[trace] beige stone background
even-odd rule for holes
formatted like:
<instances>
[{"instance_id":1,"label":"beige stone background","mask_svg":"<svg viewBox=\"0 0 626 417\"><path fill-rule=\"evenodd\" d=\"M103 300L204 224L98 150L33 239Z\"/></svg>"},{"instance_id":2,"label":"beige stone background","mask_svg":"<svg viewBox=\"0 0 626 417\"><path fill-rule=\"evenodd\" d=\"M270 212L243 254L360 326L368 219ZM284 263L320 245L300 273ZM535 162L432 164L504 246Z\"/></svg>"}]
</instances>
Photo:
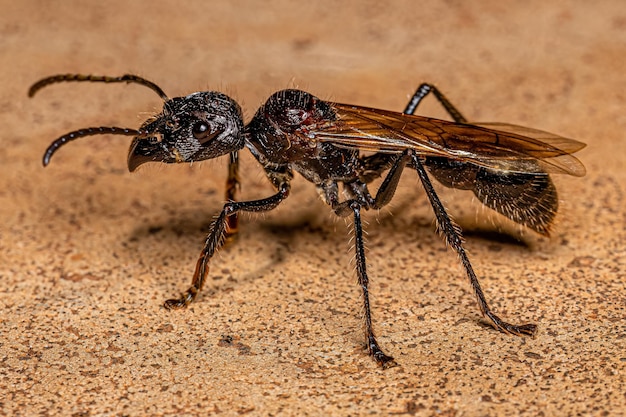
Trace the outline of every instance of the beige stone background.
<instances>
[{"instance_id":1,"label":"beige stone background","mask_svg":"<svg viewBox=\"0 0 626 417\"><path fill-rule=\"evenodd\" d=\"M626 404L626 249L625 208L626 114L626 9L622 1L434 2L299 2L3 1L0 19L0 364L0 415L457 415L624 415ZM375 325L382 345L401 365L383 372L366 354L363 343L360 294L353 269L348 230L317 197L314 187L298 177L291 197L279 210L257 218L244 217L239 243L218 254L204 292L187 311L167 312L161 302L187 288L210 220L221 209L226 163L220 160L187 166L147 166L131 176L125 168L129 137L103 136L84 139L61 150L46 170L40 164L43 149L56 137L83 126L118 125L135 128L162 105L155 93L136 85L70 84L51 86L29 100L25 94L30 84L43 76L67 72L119 75L132 71L159 83L171 97L205 89L219 89L234 95L247 110L247 118L276 89L297 85L323 98L399 111L420 81L435 82L471 120L509 122L543 129L585 141L589 146L578 154L589 170L585 178L555 177L562 201L558 224L550 240L536 236L483 211L468 194L437 187L451 212L466 231L467 247L494 310L514 322L537 322L541 330L535 339L505 336L484 325L457 258L434 233L433 216L415 174L408 171L390 210L367 214L369 272L371 276ZM243 159L243 198L263 197L272 192L256 162L247 154ZM445 118L435 100L429 97L419 113Z\"/></svg>"}]
</instances>

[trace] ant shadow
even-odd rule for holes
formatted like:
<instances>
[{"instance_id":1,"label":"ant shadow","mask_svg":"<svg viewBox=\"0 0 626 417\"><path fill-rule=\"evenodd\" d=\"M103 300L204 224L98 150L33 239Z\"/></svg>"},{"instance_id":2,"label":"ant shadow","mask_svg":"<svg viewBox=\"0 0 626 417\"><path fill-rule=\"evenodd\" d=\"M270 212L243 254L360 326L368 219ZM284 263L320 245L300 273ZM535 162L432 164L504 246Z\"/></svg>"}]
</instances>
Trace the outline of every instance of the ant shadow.
<instances>
[{"instance_id":1,"label":"ant shadow","mask_svg":"<svg viewBox=\"0 0 626 417\"><path fill-rule=\"evenodd\" d=\"M473 205L475 210L470 209L468 214L464 216L456 216L453 211L447 210L449 214L460 227L462 236L467 240L478 241L483 241L487 244L495 244L528 250L532 250L534 243L533 233L525 233L522 227L490 210L486 217L492 221L477 222L475 214L482 206L477 203ZM406 233L406 226L397 226L392 220L397 216L393 213L404 213L410 211L415 205L415 196L406 195L402 198L395 199L392 210L381 210L377 225L386 230L396 229L400 233ZM427 234L436 235L434 216L428 203L424 202L430 212L426 216L418 214L411 222L409 227L419 229Z\"/></svg>"},{"instance_id":2,"label":"ant shadow","mask_svg":"<svg viewBox=\"0 0 626 417\"><path fill-rule=\"evenodd\" d=\"M289 256L297 242L308 238L317 241L335 240L331 236L336 234L329 228L317 226L320 223L318 213L311 210L304 210L295 216L290 216L288 220L277 218L263 219L261 215L251 215L242 212L239 217L239 233L232 242L227 242L216 254L212 261L212 270L218 271L228 269L227 258L234 256L249 258L254 257L253 268L235 277L228 276L226 280L209 276L207 281L212 283L205 287L199 297L203 298L218 293L232 287L234 281L239 285L252 282L263 277L281 265ZM191 281L196 255L200 255L206 237L210 232L214 216L196 210L181 213L174 218L136 227L128 237L124 245L126 249L123 261L131 262L143 256L143 264L152 265L163 263L164 254L168 255L167 264L176 263L176 268L186 280L177 284L179 290L184 290ZM340 236L336 236L337 242L327 243L340 245ZM162 284L171 282L171 277L166 281L163 277ZM172 255L172 246L179 256ZM189 254L193 254L193 261L188 261Z\"/></svg>"},{"instance_id":3,"label":"ant shadow","mask_svg":"<svg viewBox=\"0 0 626 417\"><path fill-rule=\"evenodd\" d=\"M239 219L240 233L233 242L227 243L216 255L214 270L228 269L226 259L232 256L255 257L254 267L235 277L228 275L226 280L209 276L210 285L202 291L201 298L212 296L232 287L234 281L240 285L260 279L285 262L295 252L294 248L306 241L307 248L333 248L344 249L347 241L346 234L336 229L348 230L341 218L336 221L329 219L334 214L328 209L329 216L320 216L320 204L313 204L309 208L284 216L273 216L263 219L264 215L242 213ZM129 236L125 244L127 250L124 256L131 262L141 257L146 265L157 265L164 262L175 263L179 275L187 279L176 284L181 291L191 282L196 255L200 254L205 238L210 231L213 217L208 211L194 209L181 212L174 218L136 227ZM530 250L532 246L517 234L483 226L471 224L463 228L463 235L470 240L482 240L500 252L506 247ZM371 225L367 229L377 228L381 235L394 236L406 235L407 222L396 222L391 212L379 212L376 223ZM419 215L410 220L409 227L419 236L436 235L433 220ZM414 202L414 198L402 198L393 208L394 213L406 212ZM165 277L158 279L165 285ZM171 284L171 276L166 281ZM191 253L193 261L188 260ZM353 219L349 215L348 223Z\"/></svg>"}]
</instances>

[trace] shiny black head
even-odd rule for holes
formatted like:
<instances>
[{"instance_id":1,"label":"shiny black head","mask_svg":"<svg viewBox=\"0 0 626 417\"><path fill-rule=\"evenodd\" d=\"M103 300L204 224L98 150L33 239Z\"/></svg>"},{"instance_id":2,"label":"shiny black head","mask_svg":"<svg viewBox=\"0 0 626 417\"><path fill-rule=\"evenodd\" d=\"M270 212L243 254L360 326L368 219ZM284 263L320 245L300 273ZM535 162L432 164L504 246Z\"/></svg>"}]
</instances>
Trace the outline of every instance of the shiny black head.
<instances>
[{"instance_id":1,"label":"shiny black head","mask_svg":"<svg viewBox=\"0 0 626 417\"><path fill-rule=\"evenodd\" d=\"M140 134L133 139L128 156L128 166L130 171L134 171L141 164L153 161L166 163L199 161L215 158L243 148L244 144L242 111L239 105L229 97L219 92L199 92L187 96L174 98L165 102L162 113L144 123L139 130Z\"/></svg>"},{"instance_id":2,"label":"shiny black head","mask_svg":"<svg viewBox=\"0 0 626 417\"><path fill-rule=\"evenodd\" d=\"M47 148L43 160L44 167L48 164L53 154L62 146L81 137L104 134L134 136L128 155L128 167L131 172L144 163L153 161L167 163L200 161L213 158L239 150L244 147L243 118L241 108L233 99L219 92L200 92L181 97L169 99L162 89L154 83L136 75L128 74L119 77L73 74L63 74L44 78L31 86L28 93L31 97L42 88L48 85L61 82L93 82L116 83L123 82L140 84L153 90L165 101L162 112L146 121L139 130L116 127L93 127L76 130L57 139Z\"/></svg>"}]
</instances>

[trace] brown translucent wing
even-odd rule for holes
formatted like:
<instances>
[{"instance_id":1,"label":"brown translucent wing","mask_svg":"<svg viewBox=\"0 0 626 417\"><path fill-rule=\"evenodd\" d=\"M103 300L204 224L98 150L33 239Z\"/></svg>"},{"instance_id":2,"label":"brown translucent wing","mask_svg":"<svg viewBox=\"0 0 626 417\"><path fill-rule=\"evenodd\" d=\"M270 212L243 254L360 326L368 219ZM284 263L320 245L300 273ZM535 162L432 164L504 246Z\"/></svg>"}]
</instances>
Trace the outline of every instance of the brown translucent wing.
<instances>
[{"instance_id":1,"label":"brown translucent wing","mask_svg":"<svg viewBox=\"0 0 626 417\"><path fill-rule=\"evenodd\" d=\"M570 154L585 147L583 143L538 130L518 126L499 123L464 124L388 111L344 104L332 103L339 119L306 131L306 135L312 139L331 142L338 146L367 151L399 153L407 149L413 149L423 156L443 157L466 162L497 171L540 174L555 173L583 176L586 170L581 162Z\"/></svg>"}]
</instances>

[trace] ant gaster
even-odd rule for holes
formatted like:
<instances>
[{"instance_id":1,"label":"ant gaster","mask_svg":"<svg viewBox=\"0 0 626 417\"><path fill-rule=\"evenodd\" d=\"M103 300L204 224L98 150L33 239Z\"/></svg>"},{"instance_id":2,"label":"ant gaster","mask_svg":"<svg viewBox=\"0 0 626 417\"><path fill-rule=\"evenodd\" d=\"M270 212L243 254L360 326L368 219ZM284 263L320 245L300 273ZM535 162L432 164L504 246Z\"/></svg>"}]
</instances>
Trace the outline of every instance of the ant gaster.
<instances>
[{"instance_id":1,"label":"ant gaster","mask_svg":"<svg viewBox=\"0 0 626 417\"><path fill-rule=\"evenodd\" d=\"M114 127L86 128L69 133L54 141L45 152L43 163L47 166L51 157L61 146L80 137L102 134L134 136L128 155L128 169L133 171L146 162L178 163L200 161L230 154L226 196L227 202L212 225L195 268L191 286L180 298L167 300L164 305L169 309L185 307L196 298L207 277L211 258L230 236L237 233L237 212L260 212L272 210L289 196L294 170L316 186L322 198L339 217L353 216L357 276L363 295L366 341L369 354L384 368L395 365L395 361L381 349L373 331L361 216L361 210L379 209L390 203L405 167L416 171L434 211L438 231L459 256L483 314L497 330L516 335L535 335L535 324L514 325L501 320L489 307L463 246L460 228L452 221L435 192L428 173L445 186L472 191L483 204L521 225L547 236L558 207L557 192L548 174L555 173L584 176L584 166L571 154L583 148L583 143L538 130L500 123L469 123L435 86L426 83L420 86L402 113L324 101L304 91L290 89L276 92L261 106L248 124L244 124L241 108L233 99L219 92L199 92L171 99L154 83L135 75L116 77L67 74L45 78L34 84L29 91L30 96L49 84L69 81L138 83L153 90L164 100L163 111L145 122L138 130ZM276 192L267 198L250 201L235 201L238 184L238 152L246 147L263 167ZM433 94L452 117L453 122L412 115L419 103L429 93ZM368 190L368 183L384 175L383 181L374 196ZM339 184L346 198L340 199Z\"/></svg>"}]
</instances>

